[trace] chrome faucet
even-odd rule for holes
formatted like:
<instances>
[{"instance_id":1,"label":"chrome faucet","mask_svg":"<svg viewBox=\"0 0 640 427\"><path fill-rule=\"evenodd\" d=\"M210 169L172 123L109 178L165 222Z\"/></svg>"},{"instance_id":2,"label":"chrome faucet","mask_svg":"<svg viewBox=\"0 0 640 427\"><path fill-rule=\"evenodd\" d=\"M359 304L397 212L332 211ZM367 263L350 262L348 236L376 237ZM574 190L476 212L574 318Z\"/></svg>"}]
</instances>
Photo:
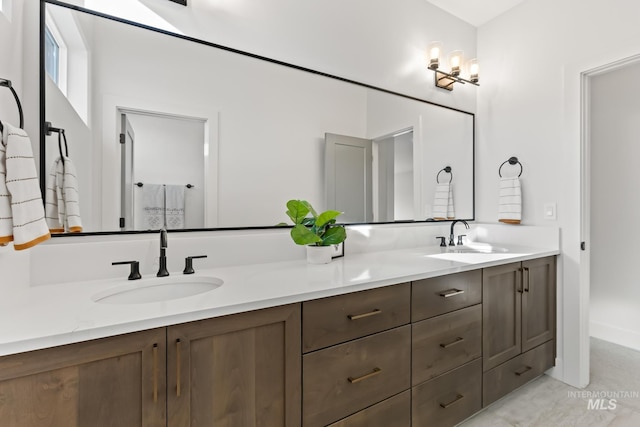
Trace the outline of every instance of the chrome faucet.
<instances>
[{"instance_id":1,"label":"chrome faucet","mask_svg":"<svg viewBox=\"0 0 640 427\"><path fill-rule=\"evenodd\" d=\"M166 267L166 249L168 245L168 236L166 228L162 228L160 231L160 249L159 266L159 270L156 277L164 277L170 275Z\"/></svg>"},{"instance_id":2,"label":"chrome faucet","mask_svg":"<svg viewBox=\"0 0 640 427\"><path fill-rule=\"evenodd\" d=\"M450 232L449 245L450 246L455 246L454 239L455 238L454 233L454 228L456 224L456 223L460 222L464 224L466 229L470 228L468 224L465 220L454 220L451 224ZM460 238L458 244L462 244L461 240Z\"/></svg>"}]
</instances>

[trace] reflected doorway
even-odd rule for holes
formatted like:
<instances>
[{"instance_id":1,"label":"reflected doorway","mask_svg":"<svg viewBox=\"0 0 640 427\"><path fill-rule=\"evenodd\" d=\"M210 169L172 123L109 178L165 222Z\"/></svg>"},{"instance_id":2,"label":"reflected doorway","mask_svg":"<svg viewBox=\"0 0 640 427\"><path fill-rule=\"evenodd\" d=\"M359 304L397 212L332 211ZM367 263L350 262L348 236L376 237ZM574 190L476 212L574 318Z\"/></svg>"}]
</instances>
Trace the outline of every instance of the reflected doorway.
<instances>
[{"instance_id":1,"label":"reflected doorway","mask_svg":"<svg viewBox=\"0 0 640 427\"><path fill-rule=\"evenodd\" d=\"M206 192L205 173L206 150L205 129L206 121L200 118L172 115L155 112L118 108L121 151L121 207L120 230L140 230L159 229L165 226L169 229L205 228L205 196Z\"/></svg>"},{"instance_id":2,"label":"reflected doorway","mask_svg":"<svg viewBox=\"0 0 640 427\"><path fill-rule=\"evenodd\" d=\"M373 196L374 222L380 222L414 220L414 179L413 156L413 129L409 128L373 139Z\"/></svg>"}]
</instances>

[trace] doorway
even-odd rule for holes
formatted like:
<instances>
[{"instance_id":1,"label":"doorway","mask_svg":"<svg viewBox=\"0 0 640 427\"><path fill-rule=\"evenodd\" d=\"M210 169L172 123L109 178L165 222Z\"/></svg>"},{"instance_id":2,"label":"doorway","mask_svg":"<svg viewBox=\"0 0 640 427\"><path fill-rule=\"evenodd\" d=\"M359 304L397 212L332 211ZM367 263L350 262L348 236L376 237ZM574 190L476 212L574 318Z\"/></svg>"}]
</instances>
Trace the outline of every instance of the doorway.
<instances>
[{"instance_id":1,"label":"doorway","mask_svg":"<svg viewBox=\"0 0 640 427\"><path fill-rule=\"evenodd\" d=\"M631 59L610 65L588 74L585 101L587 105L585 151L589 154L582 167L588 170L586 197L589 201L582 204L587 218L590 253L589 266L589 326L590 336L640 351L640 289L634 268L638 252L632 248L640 239L640 230L633 226L640 215L640 195L637 182L637 171L640 158L640 83L637 78L640 73L640 58Z\"/></svg>"},{"instance_id":2,"label":"doorway","mask_svg":"<svg viewBox=\"0 0 640 427\"><path fill-rule=\"evenodd\" d=\"M118 108L121 151L120 179L121 207L120 230L138 230L155 229L165 225L167 211L176 215L166 224L166 228L179 229L205 228L205 195L207 191L205 177L206 121L199 118L174 115L148 111ZM165 210L159 216L165 219L161 224L154 220L150 213L154 210ZM163 190L154 196L150 189L161 186ZM166 205L169 199L171 206Z\"/></svg>"}]
</instances>

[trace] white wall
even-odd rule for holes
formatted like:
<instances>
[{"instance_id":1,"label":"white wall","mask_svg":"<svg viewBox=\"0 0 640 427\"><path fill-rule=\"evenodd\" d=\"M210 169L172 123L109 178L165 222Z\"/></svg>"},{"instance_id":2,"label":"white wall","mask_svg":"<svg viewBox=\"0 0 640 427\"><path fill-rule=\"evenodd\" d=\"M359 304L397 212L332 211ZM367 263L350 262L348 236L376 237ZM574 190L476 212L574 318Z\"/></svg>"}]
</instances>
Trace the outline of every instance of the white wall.
<instances>
[{"instance_id":1,"label":"white wall","mask_svg":"<svg viewBox=\"0 0 640 427\"><path fill-rule=\"evenodd\" d=\"M524 166L523 181L523 220L524 224L561 225L562 253L559 264L559 339L558 354L560 366L554 374L574 385L585 385L588 377L588 280L581 276L580 227L580 74L593 68L640 52L640 26L636 25L640 12L640 3L635 0L526 0L518 6L478 29L478 55L481 59L482 85L478 90L477 189L477 219L484 221L495 221L497 216L497 172L499 164L511 156L518 156ZM544 202L557 202L558 221L543 220Z\"/></svg>"},{"instance_id":2,"label":"white wall","mask_svg":"<svg viewBox=\"0 0 640 427\"><path fill-rule=\"evenodd\" d=\"M590 317L591 335L603 339L640 350L640 288L635 268L638 252L634 247L640 240L640 228L628 225L636 224L640 215L640 195L636 178L640 155L640 62L593 77L590 88L591 196L591 294Z\"/></svg>"},{"instance_id":3,"label":"white wall","mask_svg":"<svg viewBox=\"0 0 640 427\"><path fill-rule=\"evenodd\" d=\"M22 21L23 9L21 2L13 2L12 7L8 10L0 12L0 51L2 60L0 60L0 78L11 80L14 88L19 96L22 92L23 77L22 74L22 52L23 40L21 26ZM9 89L2 87L0 89L0 120L18 126L19 122L19 116L16 104L12 95Z\"/></svg>"}]
</instances>

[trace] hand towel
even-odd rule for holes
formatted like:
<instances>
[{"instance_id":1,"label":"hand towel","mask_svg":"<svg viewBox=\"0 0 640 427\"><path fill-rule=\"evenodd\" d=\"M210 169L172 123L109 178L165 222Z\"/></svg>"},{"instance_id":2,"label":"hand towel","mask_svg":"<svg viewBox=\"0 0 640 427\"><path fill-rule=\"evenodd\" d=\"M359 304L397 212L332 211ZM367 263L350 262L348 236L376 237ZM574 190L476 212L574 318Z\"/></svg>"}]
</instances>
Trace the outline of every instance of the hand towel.
<instances>
[{"instance_id":1,"label":"hand towel","mask_svg":"<svg viewBox=\"0 0 640 427\"><path fill-rule=\"evenodd\" d=\"M0 244L5 245L13 240L15 250L27 249L50 238L50 234L45 219L43 203L33 155L31 142L27 134L21 129L5 123L1 137L0 150Z\"/></svg>"},{"instance_id":2,"label":"hand towel","mask_svg":"<svg viewBox=\"0 0 640 427\"><path fill-rule=\"evenodd\" d=\"M185 220L185 185L166 185L166 218L167 222L166 227L169 229L180 229L184 228Z\"/></svg>"},{"instance_id":3,"label":"hand towel","mask_svg":"<svg viewBox=\"0 0 640 427\"><path fill-rule=\"evenodd\" d=\"M47 224L52 233L57 233L66 231L73 232L82 232L82 225L80 213L79 196L77 175L74 164L68 157L64 157L64 163L62 158L58 157L54 163L47 178L46 199L45 207Z\"/></svg>"},{"instance_id":4,"label":"hand towel","mask_svg":"<svg viewBox=\"0 0 640 427\"><path fill-rule=\"evenodd\" d=\"M501 222L511 224L520 224L521 220L521 185L518 177L514 177L510 178L500 178L499 199L498 220Z\"/></svg>"},{"instance_id":5,"label":"hand towel","mask_svg":"<svg viewBox=\"0 0 640 427\"><path fill-rule=\"evenodd\" d=\"M432 211L432 215L433 219L438 220L455 219L455 214L453 202L452 183L438 183L435 188L434 201Z\"/></svg>"},{"instance_id":6,"label":"hand towel","mask_svg":"<svg viewBox=\"0 0 640 427\"><path fill-rule=\"evenodd\" d=\"M142 189L143 193L143 224L146 229L159 230L165 226L165 189L163 185L159 184L149 184L145 183Z\"/></svg>"}]
</instances>

